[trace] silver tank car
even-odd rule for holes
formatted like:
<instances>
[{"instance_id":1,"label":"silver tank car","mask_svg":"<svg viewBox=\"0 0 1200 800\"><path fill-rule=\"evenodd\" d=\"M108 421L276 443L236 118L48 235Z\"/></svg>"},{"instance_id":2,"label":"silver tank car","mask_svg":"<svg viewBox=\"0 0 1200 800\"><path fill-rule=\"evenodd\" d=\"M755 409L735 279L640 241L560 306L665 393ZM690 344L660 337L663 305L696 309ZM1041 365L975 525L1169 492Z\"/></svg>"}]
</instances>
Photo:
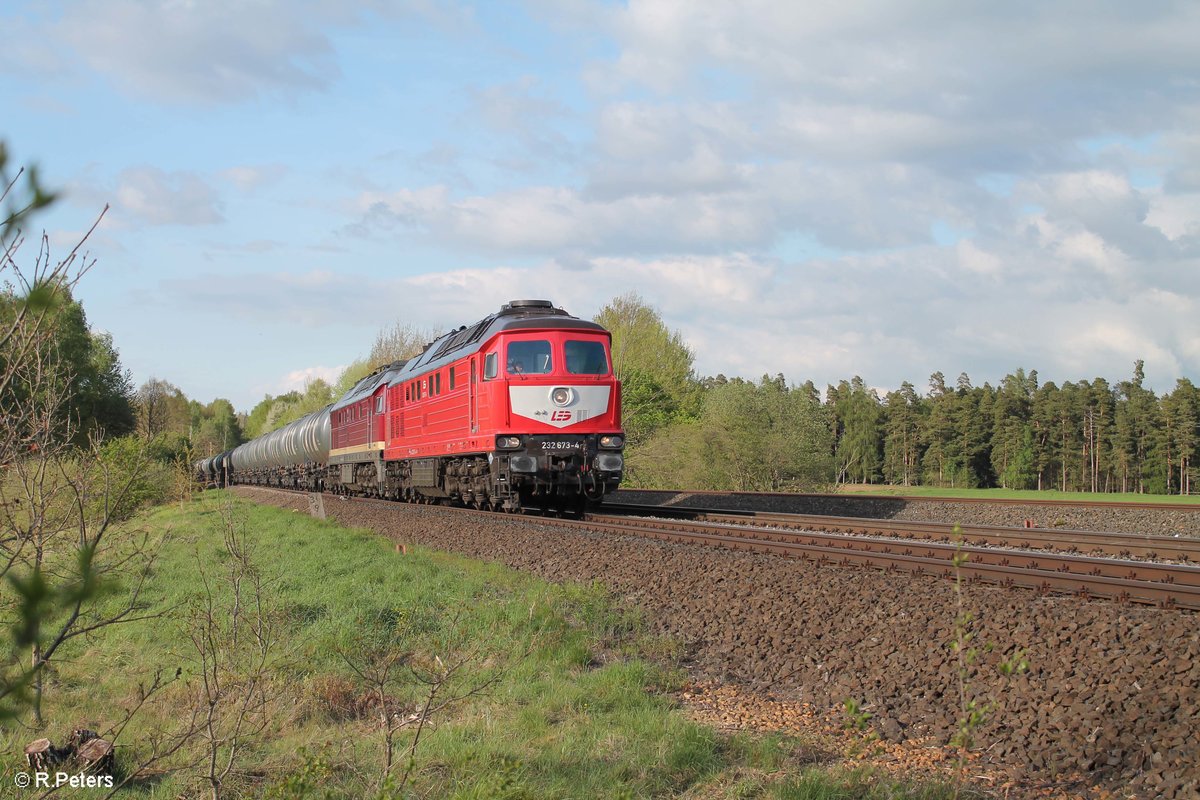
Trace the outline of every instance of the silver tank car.
<instances>
[{"instance_id":1,"label":"silver tank car","mask_svg":"<svg viewBox=\"0 0 1200 800\"><path fill-rule=\"evenodd\" d=\"M193 466L196 477L202 483L208 483L211 479L211 470L214 457L210 457L194 462Z\"/></svg>"},{"instance_id":2,"label":"silver tank car","mask_svg":"<svg viewBox=\"0 0 1200 800\"><path fill-rule=\"evenodd\" d=\"M249 470L263 470L298 466L315 462L324 463L328 460L330 445L330 406L305 416L277 430L259 437L234 449L231 454L231 468L239 473Z\"/></svg>"}]
</instances>

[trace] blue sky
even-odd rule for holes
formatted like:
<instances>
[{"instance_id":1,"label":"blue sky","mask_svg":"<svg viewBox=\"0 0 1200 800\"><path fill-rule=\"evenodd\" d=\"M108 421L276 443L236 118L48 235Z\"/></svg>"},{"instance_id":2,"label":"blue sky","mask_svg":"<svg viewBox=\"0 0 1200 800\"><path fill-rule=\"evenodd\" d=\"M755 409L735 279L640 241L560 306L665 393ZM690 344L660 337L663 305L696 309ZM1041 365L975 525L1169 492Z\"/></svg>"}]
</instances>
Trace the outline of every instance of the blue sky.
<instances>
[{"instance_id":1,"label":"blue sky","mask_svg":"<svg viewBox=\"0 0 1200 800\"><path fill-rule=\"evenodd\" d=\"M98 263L79 289L93 327L110 331L136 382L164 377L200 401L225 396L243 410L312 376L330 377L368 351L377 331L397 321L442 328L473 322L513 297L545 297L587 318L618 294L636 290L692 343L699 373L756 376L769 372L822 385L857 374L881 389L911 379L921 390L934 370L994 383L1014 368L1038 369L1043 379L1128 378L1138 357L1158 392L1200 372L1200 30L1196 3L1010 3L984 9L942 2L789 3L767 2L530 0L524 3L111 0L0 3L6 45L0 56L1 135L18 163L36 163L66 198L39 220L63 255L106 204L112 206L88 247Z\"/></svg>"}]
</instances>

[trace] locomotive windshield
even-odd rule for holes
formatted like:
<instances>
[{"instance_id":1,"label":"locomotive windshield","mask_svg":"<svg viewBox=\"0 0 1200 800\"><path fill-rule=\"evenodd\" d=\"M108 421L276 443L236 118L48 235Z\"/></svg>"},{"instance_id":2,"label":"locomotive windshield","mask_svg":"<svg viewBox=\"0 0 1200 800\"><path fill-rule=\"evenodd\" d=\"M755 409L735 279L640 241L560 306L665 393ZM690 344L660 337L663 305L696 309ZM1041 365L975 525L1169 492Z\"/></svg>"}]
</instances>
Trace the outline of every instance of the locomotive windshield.
<instances>
[{"instance_id":1,"label":"locomotive windshield","mask_svg":"<svg viewBox=\"0 0 1200 800\"><path fill-rule=\"evenodd\" d=\"M550 345L549 341L542 340L516 341L509 343L507 351L507 371L511 375L549 374L552 370L552 365Z\"/></svg>"},{"instance_id":2,"label":"locomotive windshield","mask_svg":"<svg viewBox=\"0 0 1200 800\"><path fill-rule=\"evenodd\" d=\"M604 375L608 373L608 366L604 346L600 341L584 341L570 340L565 343L565 356L567 373L581 375Z\"/></svg>"}]
</instances>

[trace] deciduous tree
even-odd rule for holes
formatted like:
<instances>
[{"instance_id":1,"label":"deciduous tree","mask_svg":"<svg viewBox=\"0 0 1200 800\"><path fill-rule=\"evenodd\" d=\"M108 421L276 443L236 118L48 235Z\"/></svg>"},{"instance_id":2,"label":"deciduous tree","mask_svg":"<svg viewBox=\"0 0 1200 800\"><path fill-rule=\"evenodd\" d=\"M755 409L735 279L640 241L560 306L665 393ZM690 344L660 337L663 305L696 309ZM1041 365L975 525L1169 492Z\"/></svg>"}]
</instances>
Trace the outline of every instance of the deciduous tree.
<instances>
[{"instance_id":1,"label":"deciduous tree","mask_svg":"<svg viewBox=\"0 0 1200 800\"><path fill-rule=\"evenodd\" d=\"M442 332L429 328L421 328L410 323L398 321L390 327L380 330L369 354L368 363L377 367L401 360L413 358L423 352L427 345L441 336Z\"/></svg>"},{"instance_id":2,"label":"deciduous tree","mask_svg":"<svg viewBox=\"0 0 1200 800\"><path fill-rule=\"evenodd\" d=\"M136 391L138 430L143 439L148 441L168 432L190 435L191 416L187 399L180 389L167 381L156 377L151 377Z\"/></svg>"},{"instance_id":3,"label":"deciduous tree","mask_svg":"<svg viewBox=\"0 0 1200 800\"><path fill-rule=\"evenodd\" d=\"M835 390L832 386L827 393L839 433L836 453L838 482L850 482L871 483L877 479L882 460L880 431L883 415L879 398L875 391L867 387L861 377L855 376L849 383L842 381Z\"/></svg>"},{"instance_id":4,"label":"deciduous tree","mask_svg":"<svg viewBox=\"0 0 1200 800\"><path fill-rule=\"evenodd\" d=\"M130 459L107 460L98 440L102 425L92 424L89 448L77 441L84 418L77 403L87 389L99 397L102 379L119 379L120 373L111 342L102 341L94 353L95 339L88 334L80 308L76 314L70 292L93 262L81 253L87 234L63 260L51 259L46 235L31 267L18 263L24 239L15 217L7 218L0 243L0 271L9 282L0 330L0 579L0 623L11 633L0 652L0 717L15 717L31 706L40 725L44 675L64 644L106 626L138 618L142 605L139 594L154 557L139 540L113 536L114 524L130 507L125 499L147 463L143 452L134 452ZM121 585L118 576L124 577L125 594L100 598L100 587ZM80 381L80 373L95 380L91 387ZM4 202L10 188L0 188L0 202Z\"/></svg>"},{"instance_id":5,"label":"deciduous tree","mask_svg":"<svg viewBox=\"0 0 1200 800\"><path fill-rule=\"evenodd\" d=\"M614 299L593 318L612 333L613 372L620 381L632 371L640 371L651 376L676 402L683 411L695 408L694 395L697 387L693 367L694 355L679 332L670 330L656 310L635 293L627 293Z\"/></svg>"}]
</instances>

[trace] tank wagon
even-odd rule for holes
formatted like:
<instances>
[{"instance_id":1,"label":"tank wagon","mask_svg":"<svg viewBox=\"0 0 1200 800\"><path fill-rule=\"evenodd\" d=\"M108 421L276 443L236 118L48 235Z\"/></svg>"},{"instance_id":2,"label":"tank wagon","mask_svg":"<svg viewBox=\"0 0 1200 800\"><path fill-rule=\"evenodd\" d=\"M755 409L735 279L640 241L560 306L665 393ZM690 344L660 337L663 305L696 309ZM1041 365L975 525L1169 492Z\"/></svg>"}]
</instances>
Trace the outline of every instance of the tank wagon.
<instances>
[{"instance_id":1,"label":"tank wagon","mask_svg":"<svg viewBox=\"0 0 1200 800\"><path fill-rule=\"evenodd\" d=\"M255 484L422 502L456 502L511 512L528 506L565 508L597 501L618 487L624 470L620 388L612 369L610 334L599 325L572 316L544 300L515 300L474 325L461 327L432 342L417 358L385 365L360 381L334 404L274 431L195 465L199 478L212 485Z\"/></svg>"},{"instance_id":2,"label":"tank wagon","mask_svg":"<svg viewBox=\"0 0 1200 800\"><path fill-rule=\"evenodd\" d=\"M228 451L197 462L194 465L197 479L205 486L211 486L222 487L226 485L226 467L229 455L233 451Z\"/></svg>"}]
</instances>

